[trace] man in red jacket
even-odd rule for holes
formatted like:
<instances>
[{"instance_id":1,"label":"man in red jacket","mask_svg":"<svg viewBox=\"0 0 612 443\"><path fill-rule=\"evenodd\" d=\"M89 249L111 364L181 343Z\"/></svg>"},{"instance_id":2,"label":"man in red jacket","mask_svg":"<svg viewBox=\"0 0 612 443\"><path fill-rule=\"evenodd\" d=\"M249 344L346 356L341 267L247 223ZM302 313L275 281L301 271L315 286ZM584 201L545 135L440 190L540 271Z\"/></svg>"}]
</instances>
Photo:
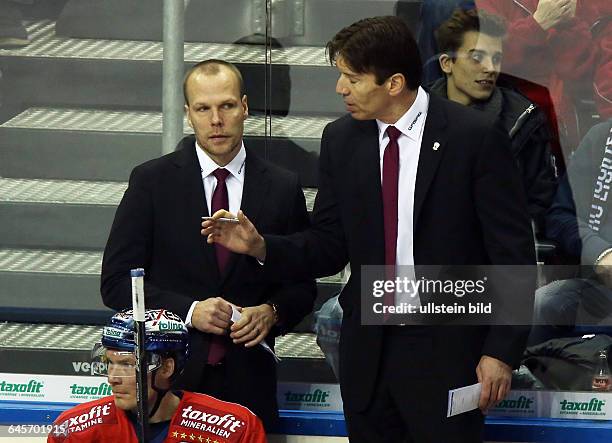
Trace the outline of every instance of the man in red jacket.
<instances>
[{"instance_id":1,"label":"man in red jacket","mask_svg":"<svg viewBox=\"0 0 612 443\"><path fill-rule=\"evenodd\" d=\"M172 382L181 372L188 354L188 334L186 326L178 316L166 310L147 310L146 315L146 348L149 374L148 379L149 419L150 425L148 441L152 443L176 443L185 441L243 443L263 443L267 441L262 423L251 411L237 404L221 401L211 396L183 391L171 391ZM72 442L129 443L138 441L135 430L137 401L136 392L136 360L134 354L134 333L132 311L123 311L113 316L109 324L104 328L101 342L94 347L94 372L100 375L106 375L114 395L79 405L64 412L56 420L48 437L48 443Z\"/></svg>"}]
</instances>

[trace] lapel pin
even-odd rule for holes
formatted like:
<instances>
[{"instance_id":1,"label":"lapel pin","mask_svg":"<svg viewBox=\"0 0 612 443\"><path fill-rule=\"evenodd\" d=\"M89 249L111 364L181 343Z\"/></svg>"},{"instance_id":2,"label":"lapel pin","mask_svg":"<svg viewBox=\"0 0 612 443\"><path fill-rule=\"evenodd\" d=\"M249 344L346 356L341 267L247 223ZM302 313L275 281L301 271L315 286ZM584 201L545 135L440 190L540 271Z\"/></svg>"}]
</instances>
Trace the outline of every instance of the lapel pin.
<instances>
[{"instance_id":1,"label":"lapel pin","mask_svg":"<svg viewBox=\"0 0 612 443\"><path fill-rule=\"evenodd\" d=\"M434 142L433 146L433 150L436 151L439 149L440 145L440 143L438 142Z\"/></svg>"}]
</instances>

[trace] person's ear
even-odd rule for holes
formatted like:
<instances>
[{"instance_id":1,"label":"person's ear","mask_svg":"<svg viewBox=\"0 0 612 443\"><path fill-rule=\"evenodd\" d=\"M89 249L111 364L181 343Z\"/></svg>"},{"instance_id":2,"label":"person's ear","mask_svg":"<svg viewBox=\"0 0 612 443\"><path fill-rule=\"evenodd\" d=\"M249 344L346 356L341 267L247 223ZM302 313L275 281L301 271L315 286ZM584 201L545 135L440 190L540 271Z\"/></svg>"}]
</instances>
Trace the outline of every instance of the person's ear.
<instances>
[{"instance_id":1,"label":"person's ear","mask_svg":"<svg viewBox=\"0 0 612 443\"><path fill-rule=\"evenodd\" d=\"M246 94L242 97L241 101L243 109L244 117L245 118L247 118L249 114L248 113L248 105L247 96Z\"/></svg>"},{"instance_id":2,"label":"person's ear","mask_svg":"<svg viewBox=\"0 0 612 443\"><path fill-rule=\"evenodd\" d=\"M175 366L175 362L173 358L166 358L162 360L162 365L159 371L162 375L165 378L169 378L174 374Z\"/></svg>"},{"instance_id":3,"label":"person's ear","mask_svg":"<svg viewBox=\"0 0 612 443\"><path fill-rule=\"evenodd\" d=\"M184 106L184 108L185 114L187 118L188 125L193 129L193 124L192 124L189 112L189 107L186 103Z\"/></svg>"},{"instance_id":4,"label":"person's ear","mask_svg":"<svg viewBox=\"0 0 612 443\"><path fill-rule=\"evenodd\" d=\"M439 56L439 61L440 67L443 72L448 75L452 74L453 59L447 54L444 53Z\"/></svg>"},{"instance_id":5,"label":"person's ear","mask_svg":"<svg viewBox=\"0 0 612 443\"><path fill-rule=\"evenodd\" d=\"M397 96L406 89L406 81L404 75L400 73L396 73L387 79L388 89L389 94L393 96Z\"/></svg>"}]
</instances>

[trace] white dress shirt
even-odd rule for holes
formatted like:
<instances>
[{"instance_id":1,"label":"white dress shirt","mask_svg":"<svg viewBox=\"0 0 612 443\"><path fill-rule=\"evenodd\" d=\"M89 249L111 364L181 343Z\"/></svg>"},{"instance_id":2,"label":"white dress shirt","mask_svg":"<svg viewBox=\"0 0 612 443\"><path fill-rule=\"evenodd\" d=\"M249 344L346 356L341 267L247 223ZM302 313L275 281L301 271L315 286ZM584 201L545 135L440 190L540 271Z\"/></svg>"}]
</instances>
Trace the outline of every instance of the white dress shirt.
<instances>
[{"instance_id":1,"label":"white dress shirt","mask_svg":"<svg viewBox=\"0 0 612 443\"><path fill-rule=\"evenodd\" d=\"M401 132L398 142L399 148L398 212L398 232L396 254L396 265L414 265L413 240L413 233L414 219L413 215L414 205L414 195L418 165L423 133L429 105L429 95L419 86L415 101L402 117L393 125ZM381 182L382 184L382 175L384 151L389 142L389 138L385 131L390 124L377 120L379 131L379 143Z\"/></svg>"},{"instance_id":2,"label":"white dress shirt","mask_svg":"<svg viewBox=\"0 0 612 443\"><path fill-rule=\"evenodd\" d=\"M240 210L244 181L246 152L243 142L239 151L232 161L223 167L230 172L226 180L226 184L228 193L229 208L225 208L235 215ZM196 151L201 170L207 206L209 214L212 215L211 210L211 206L212 196L217 185L217 180L213 174L216 169L221 168L205 153L196 140Z\"/></svg>"},{"instance_id":3,"label":"white dress shirt","mask_svg":"<svg viewBox=\"0 0 612 443\"><path fill-rule=\"evenodd\" d=\"M246 152L243 141L241 147L233 160L222 168L231 172L225 180L228 193L229 211L235 215L240 210L244 183ZM195 146L196 152L200 166L208 211L211 216L211 211L212 197L217 185L217 180L213 174L216 169L220 168L205 152L196 141ZM192 327L191 321L194 309L198 301L194 301L191 306L187 314L186 323L187 327Z\"/></svg>"}]
</instances>

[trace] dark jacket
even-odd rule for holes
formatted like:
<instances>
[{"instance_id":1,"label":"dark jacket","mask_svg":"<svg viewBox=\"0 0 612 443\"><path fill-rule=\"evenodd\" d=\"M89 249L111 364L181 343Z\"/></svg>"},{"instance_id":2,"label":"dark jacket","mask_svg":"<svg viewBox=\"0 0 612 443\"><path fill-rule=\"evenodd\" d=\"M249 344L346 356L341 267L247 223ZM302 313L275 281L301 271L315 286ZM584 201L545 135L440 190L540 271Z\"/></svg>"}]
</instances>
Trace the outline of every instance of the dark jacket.
<instances>
[{"instance_id":1,"label":"dark jacket","mask_svg":"<svg viewBox=\"0 0 612 443\"><path fill-rule=\"evenodd\" d=\"M116 310L131 307L131 286L129 270L138 267L145 268L145 289L147 308L168 309L185 319L193 301L220 296L239 306L255 306L271 301L277 305L284 330L272 330L266 340L273 348L275 335L290 329L312 310L317 289L314 280L288 281L272 284L262 279L260 266L252 257L233 255L223 274L219 273L214 249L201 234L201 217L209 215L193 135L181 140L182 149L138 166L131 173L129 185L117 210L104 255L101 278L101 291L104 304ZM258 157L247 147L241 208L262 233L288 234L307 228L309 221L303 193L297 175ZM245 405L259 416L268 429L277 417L276 392L276 362L261 346L250 348L229 344L225 358L224 373L227 384L225 400ZM199 389L211 335L190 328L191 356L180 379L181 388Z\"/></svg>"},{"instance_id":2,"label":"dark jacket","mask_svg":"<svg viewBox=\"0 0 612 443\"><path fill-rule=\"evenodd\" d=\"M362 300L370 301L361 279L363 267L384 264L384 220L379 155L378 128L374 120L358 121L347 115L327 125L322 135L319 176L319 186L311 229L289 236L265 235L266 247L265 273L272 279L280 275L297 279L334 274L351 262L351 275L339 298L344 314L340 339L340 383L345 410L358 412L365 410L376 392L375 387L383 351L401 353L405 366L397 370L431 374L433 370L441 370L439 384L441 395L435 411L445 412L448 389L477 382L475 369L482 355L489 355L513 366L518 364L525 346L526 331L502 326L452 327L443 326L427 328L427 351L408 342L400 349L386 349L385 326L362 324ZM505 166L512 162L507 135L487 118L480 118L478 112L431 94L422 140L414 196L414 261L416 265L445 265L494 264L535 265L534 241L517 169ZM513 290L513 306L528 306L533 303L533 292ZM501 270L506 273L510 267L501 266ZM431 421L443 420L432 416Z\"/></svg>"},{"instance_id":3,"label":"dark jacket","mask_svg":"<svg viewBox=\"0 0 612 443\"><path fill-rule=\"evenodd\" d=\"M495 118L507 132L510 138L512 151L518 167L527 198L529 214L535 223L537 232L543 232L545 215L552 202L556 188L555 172L551 161L550 142L551 138L547 120L543 112L524 96L516 91L501 87L496 87L489 100L470 106L487 113ZM447 98L446 78L436 81L431 88L431 92L443 97Z\"/></svg>"}]
</instances>

